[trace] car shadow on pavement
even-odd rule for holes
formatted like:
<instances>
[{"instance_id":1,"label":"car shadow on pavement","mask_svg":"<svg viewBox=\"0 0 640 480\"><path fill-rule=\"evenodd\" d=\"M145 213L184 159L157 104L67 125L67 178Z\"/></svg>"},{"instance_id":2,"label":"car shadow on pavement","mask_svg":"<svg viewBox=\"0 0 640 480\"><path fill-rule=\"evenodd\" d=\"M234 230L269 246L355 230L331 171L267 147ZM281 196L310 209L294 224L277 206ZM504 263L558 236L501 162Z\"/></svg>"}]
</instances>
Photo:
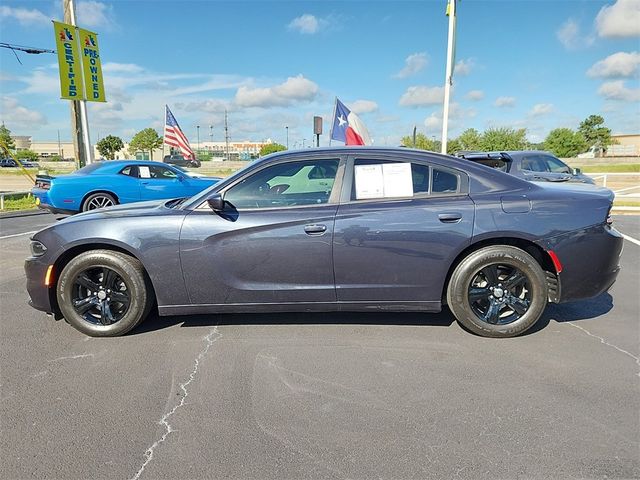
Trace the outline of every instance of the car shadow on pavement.
<instances>
[{"instance_id":1,"label":"car shadow on pavement","mask_svg":"<svg viewBox=\"0 0 640 480\"><path fill-rule=\"evenodd\" d=\"M180 324L184 327L195 327L225 325L333 325L339 324L348 325L428 326L450 327L456 320L446 307L441 313L429 313L413 312L409 313L387 312L330 312L266 313L226 314L216 314L160 317L157 312L152 312L145 321L129 333L129 335L142 334Z\"/></svg>"},{"instance_id":2,"label":"car shadow on pavement","mask_svg":"<svg viewBox=\"0 0 640 480\"><path fill-rule=\"evenodd\" d=\"M143 334L177 325L184 327L195 327L225 325L333 325L339 324L348 325L428 326L450 327L456 320L446 306L441 313L431 313L413 312L409 313L387 312L321 312L216 314L160 317L156 311L151 313L145 321L129 333L129 335ZM547 327L552 320L559 323L595 319L609 312L613 307L613 297L607 292L592 299L560 304L549 304L539 321L522 336L526 336L537 333Z\"/></svg>"},{"instance_id":3,"label":"car shadow on pavement","mask_svg":"<svg viewBox=\"0 0 640 480\"><path fill-rule=\"evenodd\" d=\"M528 335L533 334L547 327L552 320L559 323L589 320L595 319L609 312L613 307L613 297L607 292L590 299L560 304L556 304L550 303L537 323L523 335Z\"/></svg>"}]
</instances>

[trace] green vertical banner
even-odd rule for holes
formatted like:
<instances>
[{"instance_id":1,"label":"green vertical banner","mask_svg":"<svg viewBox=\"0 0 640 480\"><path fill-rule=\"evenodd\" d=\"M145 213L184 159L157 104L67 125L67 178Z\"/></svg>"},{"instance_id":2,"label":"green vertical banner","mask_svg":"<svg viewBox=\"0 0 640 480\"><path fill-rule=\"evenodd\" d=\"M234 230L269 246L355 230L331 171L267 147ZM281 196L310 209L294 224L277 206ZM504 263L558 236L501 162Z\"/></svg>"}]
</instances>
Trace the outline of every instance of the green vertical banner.
<instances>
[{"instance_id":1,"label":"green vertical banner","mask_svg":"<svg viewBox=\"0 0 640 480\"><path fill-rule=\"evenodd\" d=\"M106 102L104 86L97 37L96 33L81 28L77 28L80 38L82 53L82 60L84 75L85 97L87 101Z\"/></svg>"},{"instance_id":2,"label":"green vertical banner","mask_svg":"<svg viewBox=\"0 0 640 480\"><path fill-rule=\"evenodd\" d=\"M79 53L75 27L71 25L53 21L56 41L56 48L58 55L59 68L61 92L61 98L72 100L84 100L84 92L82 76L82 61Z\"/></svg>"}]
</instances>

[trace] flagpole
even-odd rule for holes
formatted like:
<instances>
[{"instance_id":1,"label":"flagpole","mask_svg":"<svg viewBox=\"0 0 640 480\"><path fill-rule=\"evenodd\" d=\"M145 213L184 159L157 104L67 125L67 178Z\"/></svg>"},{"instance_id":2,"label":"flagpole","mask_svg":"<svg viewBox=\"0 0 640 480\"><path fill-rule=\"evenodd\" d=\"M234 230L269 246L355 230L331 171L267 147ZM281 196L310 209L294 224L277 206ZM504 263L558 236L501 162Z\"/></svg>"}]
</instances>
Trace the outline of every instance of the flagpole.
<instances>
[{"instance_id":1,"label":"flagpole","mask_svg":"<svg viewBox=\"0 0 640 480\"><path fill-rule=\"evenodd\" d=\"M337 100L338 102L337 95L335 98L333 114L331 118L331 128L330 133L329 146L331 146L331 144L333 133L333 129L335 122L335 118L337 107Z\"/></svg>"},{"instance_id":2,"label":"flagpole","mask_svg":"<svg viewBox=\"0 0 640 480\"><path fill-rule=\"evenodd\" d=\"M165 150L165 132L166 128L167 110L167 106L165 103L165 109L163 123L163 135L162 154L163 160L164 162Z\"/></svg>"},{"instance_id":3,"label":"flagpole","mask_svg":"<svg viewBox=\"0 0 640 480\"><path fill-rule=\"evenodd\" d=\"M448 126L450 95L450 91L452 83L453 71L454 36L456 20L456 0L449 0L447 11L449 18L448 43L447 50L447 57L445 81L444 92L443 119L441 146L441 153L446 154L447 152Z\"/></svg>"}]
</instances>

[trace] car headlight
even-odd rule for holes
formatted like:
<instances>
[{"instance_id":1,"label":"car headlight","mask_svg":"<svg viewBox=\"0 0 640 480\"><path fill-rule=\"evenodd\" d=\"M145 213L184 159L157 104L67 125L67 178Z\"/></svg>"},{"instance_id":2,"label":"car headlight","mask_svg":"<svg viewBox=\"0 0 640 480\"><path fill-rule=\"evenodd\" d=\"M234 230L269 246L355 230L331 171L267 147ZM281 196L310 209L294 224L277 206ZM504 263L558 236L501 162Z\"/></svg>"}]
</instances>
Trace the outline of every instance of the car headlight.
<instances>
[{"instance_id":1,"label":"car headlight","mask_svg":"<svg viewBox=\"0 0 640 480\"><path fill-rule=\"evenodd\" d=\"M35 240L31 240L30 245L31 255L34 257L39 257L45 254L47 250L46 246L42 243L39 241Z\"/></svg>"}]
</instances>

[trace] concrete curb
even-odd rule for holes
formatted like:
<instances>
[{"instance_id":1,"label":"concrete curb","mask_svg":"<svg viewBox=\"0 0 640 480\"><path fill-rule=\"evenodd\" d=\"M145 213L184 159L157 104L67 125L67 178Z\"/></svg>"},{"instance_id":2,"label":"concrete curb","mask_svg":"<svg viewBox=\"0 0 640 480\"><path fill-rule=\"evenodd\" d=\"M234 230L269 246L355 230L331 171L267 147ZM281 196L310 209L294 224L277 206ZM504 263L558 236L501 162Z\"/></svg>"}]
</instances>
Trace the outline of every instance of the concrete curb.
<instances>
[{"instance_id":1,"label":"concrete curb","mask_svg":"<svg viewBox=\"0 0 640 480\"><path fill-rule=\"evenodd\" d=\"M23 217L27 216L31 216L50 213L44 210L38 209L30 209L28 210L20 210L4 212L0 212L0 219L5 218Z\"/></svg>"}]
</instances>

